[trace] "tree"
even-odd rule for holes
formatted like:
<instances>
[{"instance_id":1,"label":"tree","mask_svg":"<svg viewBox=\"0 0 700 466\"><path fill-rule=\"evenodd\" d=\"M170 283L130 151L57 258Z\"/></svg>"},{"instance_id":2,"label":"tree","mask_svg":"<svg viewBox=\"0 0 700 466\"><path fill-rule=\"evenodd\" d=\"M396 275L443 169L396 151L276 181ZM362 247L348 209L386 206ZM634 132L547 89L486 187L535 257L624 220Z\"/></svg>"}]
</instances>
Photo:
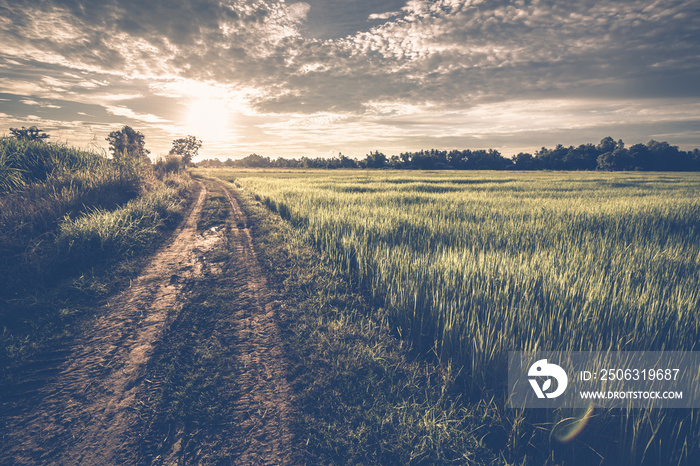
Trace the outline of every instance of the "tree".
<instances>
[{"instance_id":1,"label":"tree","mask_svg":"<svg viewBox=\"0 0 700 466\"><path fill-rule=\"evenodd\" d=\"M597 148L601 154L608 152L613 152L617 147L618 149L618 145L611 136L607 136L601 140L597 147Z\"/></svg>"},{"instance_id":2,"label":"tree","mask_svg":"<svg viewBox=\"0 0 700 466\"><path fill-rule=\"evenodd\" d=\"M548 149L544 147L535 153L536 162L541 168L551 170L562 170L566 169L565 160L564 162L565 157L569 152L571 148L564 147L562 144L558 144L554 149Z\"/></svg>"},{"instance_id":3,"label":"tree","mask_svg":"<svg viewBox=\"0 0 700 466\"><path fill-rule=\"evenodd\" d=\"M691 169L692 163L688 153L680 151L678 147L670 145L668 142L659 142L651 139L647 144L651 160L651 165L650 169L655 170L674 171Z\"/></svg>"},{"instance_id":4,"label":"tree","mask_svg":"<svg viewBox=\"0 0 700 466\"><path fill-rule=\"evenodd\" d=\"M382 153L375 151L374 153L370 152L366 157L364 161L364 165L368 168L381 168L385 167L388 161L387 157Z\"/></svg>"},{"instance_id":5,"label":"tree","mask_svg":"<svg viewBox=\"0 0 700 466\"><path fill-rule=\"evenodd\" d=\"M110 151L115 159L145 159L150 152L145 148L144 135L128 126L124 126L121 130L111 132L106 140L110 143Z\"/></svg>"},{"instance_id":6,"label":"tree","mask_svg":"<svg viewBox=\"0 0 700 466\"><path fill-rule=\"evenodd\" d=\"M239 166L257 168L266 168L272 166L272 163L269 157L260 156L260 155L253 153L239 160L238 163Z\"/></svg>"},{"instance_id":7,"label":"tree","mask_svg":"<svg viewBox=\"0 0 700 466\"><path fill-rule=\"evenodd\" d=\"M696 171L700 171L700 149L695 148L691 153L689 150L688 154L691 160L692 168L692 170Z\"/></svg>"},{"instance_id":8,"label":"tree","mask_svg":"<svg viewBox=\"0 0 700 466\"><path fill-rule=\"evenodd\" d=\"M592 144L582 144L575 148L573 146L569 148L568 152L563 158L563 168L569 170L595 170L597 166L597 159L600 153L596 147ZM621 141L618 142L618 147L624 147L624 143Z\"/></svg>"},{"instance_id":9,"label":"tree","mask_svg":"<svg viewBox=\"0 0 700 466\"><path fill-rule=\"evenodd\" d=\"M646 145L640 143L632 146L628 149L629 156L635 169L642 170L650 170L654 168L653 163L652 155L649 149Z\"/></svg>"},{"instance_id":10,"label":"tree","mask_svg":"<svg viewBox=\"0 0 700 466\"><path fill-rule=\"evenodd\" d=\"M357 161L346 156L341 153L340 155L339 153L340 166L343 168L357 168L358 166Z\"/></svg>"},{"instance_id":11,"label":"tree","mask_svg":"<svg viewBox=\"0 0 700 466\"><path fill-rule=\"evenodd\" d=\"M619 146L611 152L605 152L598 157L597 162L598 169L615 171L624 170L630 170L634 168L633 163L633 159L631 158L627 149Z\"/></svg>"},{"instance_id":12,"label":"tree","mask_svg":"<svg viewBox=\"0 0 700 466\"><path fill-rule=\"evenodd\" d=\"M519 152L513 159L514 164L514 168L520 170L532 170L537 168L537 163L534 157L529 153Z\"/></svg>"},{"instance_id":13,"label":"tree","mask_svg":"<svg viewBox=\"0 0 700 466\"><path fill-rule=\"evenodd\" d=\"M202 145L202 141L194 136L190 135L186 137L173 140L173 146L170 151L170 155L177 155L181 157L184 166L191 165L194 157L198 155L198 151Z\"/></svg>"},{"instance_id":14,"label":"tree","mask_svg":"<svg viewBox=\"0 0 700 466\"><path fill-rule=\"evenodd\" d=\"M38 141L49 138L49 135L42 130L34 126L27 128L23 126L21 129L15 128L10 128L11 133L15 138L19 140Z\"/></svg>"}]
</instances>

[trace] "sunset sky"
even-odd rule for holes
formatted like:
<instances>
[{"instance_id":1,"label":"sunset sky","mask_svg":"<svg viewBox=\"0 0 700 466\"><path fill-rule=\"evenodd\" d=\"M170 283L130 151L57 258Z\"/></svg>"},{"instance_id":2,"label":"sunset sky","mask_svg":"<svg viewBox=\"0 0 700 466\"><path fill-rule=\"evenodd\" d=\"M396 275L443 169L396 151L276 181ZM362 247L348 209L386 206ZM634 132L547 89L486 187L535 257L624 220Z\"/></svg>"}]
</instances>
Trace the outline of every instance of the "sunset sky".
<instances>
[{"instance_id":1,"label":"sunset sky","mask_svg":"<svg viewBox=\"0 0 700 466\"><path fill-rule=\"evenodd\" d=\"M611 136L631 144L656 139L688 149L700 147L700 3L696 0L440 0L315 0L305 1L81 0L51 1L0 0L0 133L9 134L9 127L37 125L52 135L52 139L83 147L105 148L108 133L126 124L143 133L153 155L167 154L173 139L193 133L204 141L200 158L237 158L253 153L274 157L349 155L358 158L375 149L388 155L420 149L497 149L507 156L558 144L577 145Z\"/></svg>"}]
</instances>

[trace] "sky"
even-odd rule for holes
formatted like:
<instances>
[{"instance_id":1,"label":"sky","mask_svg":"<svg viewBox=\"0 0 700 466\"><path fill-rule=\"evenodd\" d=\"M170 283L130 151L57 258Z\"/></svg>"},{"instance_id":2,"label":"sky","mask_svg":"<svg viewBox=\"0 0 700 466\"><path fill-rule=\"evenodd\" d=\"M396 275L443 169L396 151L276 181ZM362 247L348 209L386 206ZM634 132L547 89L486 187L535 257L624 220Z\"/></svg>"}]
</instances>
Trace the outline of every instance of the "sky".
<instances>
[{"instance_id":1,"label":"sky","mask_svg":"<svg viewBox=\"0 0 700 466\"><path fill-rule=\"evenodd\" d=\"M667 141L685 150L700 147L700 3L696 0L331 0L286 1L256 0L0 0L0 134L9 134L9 128L35 125L51 134L51 140L104 152L108 133L127 125L143 133L153 157L167 154L174 139L193 134L204 141L199 158L239 158L252 153L273 157L334 156L340 153L359 158L376 149L388 155L423 149L495 149L508 156L549 146L596 143L608 135L631 144L653 140Z\"/></svg>"}]
</instances>

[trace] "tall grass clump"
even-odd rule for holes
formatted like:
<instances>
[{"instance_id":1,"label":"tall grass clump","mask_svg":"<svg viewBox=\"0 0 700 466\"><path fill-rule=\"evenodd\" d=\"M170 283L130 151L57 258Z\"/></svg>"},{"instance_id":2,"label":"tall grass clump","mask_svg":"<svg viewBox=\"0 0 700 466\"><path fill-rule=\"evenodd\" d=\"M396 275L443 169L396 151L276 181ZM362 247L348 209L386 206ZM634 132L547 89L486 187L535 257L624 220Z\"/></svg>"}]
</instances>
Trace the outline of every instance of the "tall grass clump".
<instances>
[{"instance_id":1,"label":"tall grass clump","mask_svg":"<svg viewBox=\"0 0 700 466\"><path fill-rule=\"evenodd\" d=\"M179 219L190 180L185 173L162 173L158 179L148 160L126 159L108 159L102 155L58 144L50 144L39 141L23 141L12 138L0 138L0 252L0 298L16 297L25 290L46 285L46 280L51 281L66 274L61 269L67 267L75 269L79 264L96 263L112 254L123 254L127 249L135 251L146 246L150 238ZM91 221L102 222L102 240L96 242L83 237L71 237L67 232L82 222L84 232ZM108 217L113 219L111 224L113 238L107 239L104 231ZM81 250L80 257L69 254Z\"/></svg>"},{"instance_id":2,"label":"tall grass clump","mask_svg":"<svg viewBox=\"0 0 700 466\"><path fill-rule=\"evenodd\" d=\"M113 209L146 192L155 181L146 166L128 161L119 162L105 158L101 155L57 144L2 138L0 142L0 156L3 160L0 169L5 171L4 193L0 193L0 298L10 292L16 294L18 290L41 284L43 278L57 260L55 236L59 224L65 216L73 217L91 209Z\"/></svg>"},{"instance_id":3,"label":"tall grass clump","mask_svg":"<svg viewBox=\"0 0 700 466\"><path fill-rule=\"evenodd\" d=\"M180 221L186 205L188 183L178 183L178 175L170 175L166 180L144 195L130 201L115 209L93 208L73 218L66 216L60 223L56 241L62 258L71 263L88 263L107 258L130 256L142 251L161 235L163 229L174 225Z\"/></svg>"},{"instance_id":4,"label":"tall grass clump","mask_svg":"<svg viewBox=\"0 0 700 466\"><path fill-rule=\"evenodd\" d=\"M697 350L700 333L697 311L700 307L700 179L696 174L556 173L459 172L455 173L407 172L337 173L221 172L217 173L251 192L264 204L297 227L314 246L389 313L399 333L423 350L430 350L463 369L465 390L475 396L506 391L508 351L568 351ZM657 455L666 456L670 464L681 464L700 452L700 442L691 433L700 425L694 417L674 421L668 413L643 411L604 419L618 431L619 462L634 464ZM666 425L661 431L645 429L649 425Z\"/></svg>"},{"instance_id":5,"label":"tall grass clump","mask_svg":"<svg viewBox=\"0 0 700 466\"><path fill-rule=\"evenodd\" d=\"M5 137L0 139L0 194L10 192L37 181L45 180L57 172L91 170L98 168L104 164L106 159L95 154L65 145L40 141L21 140L14 138Z\"/></svg>"}]
</instances>

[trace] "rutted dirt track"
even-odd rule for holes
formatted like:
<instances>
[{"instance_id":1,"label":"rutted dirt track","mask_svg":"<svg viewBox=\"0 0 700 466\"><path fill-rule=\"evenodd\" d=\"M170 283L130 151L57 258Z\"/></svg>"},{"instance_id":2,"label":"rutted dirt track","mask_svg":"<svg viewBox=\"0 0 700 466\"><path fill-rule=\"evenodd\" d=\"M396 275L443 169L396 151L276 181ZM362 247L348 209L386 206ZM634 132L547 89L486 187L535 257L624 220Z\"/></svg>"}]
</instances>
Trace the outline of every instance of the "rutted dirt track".
<instances>
[{"instance_id":1,"label":"rutted dirt track","mask_svg":"<svg viewBox=\"0 0 700 466\"><path fill-rule=\"evenodd\" d=\"M232 249L239 265L234 272L240 284L241 306L237 306L233 321L236 335L235 352L238 356L238 364L235 369L239 391L239 398L236 404L236 421L241 435L239 441L239 455L235 464L248 465L266 465L287 464L292 461L291 445L293 438L290 427L290 422L293 415L292 394L286 375L287 371L276 314L278 301L274 300L255 254L247 219L231 192L222 183L216 183L222 188L230 203L232 212L229 222L229 245Z\"/></svg>"},{"instance_id":2,"label":"rutted dirt track","mask_svg":"<svg viewBox=\"0 0 700 466\"><path fill-rule=\"evenodd\" d=\"M196 231L207 191L202 185L196 203L170 242L157 253L129 288L114 296L95 312L95 318L85 326L79 338L62 349L64 355L36 393L16 400L12 409L5 406L3 412L14 412L13 416L4 420L0 457L1 464L121 464L131 455L126 434L137 422L139 397L148 382L145 371L155 345L170 329L171 324L182 308L191 279L205 273L232 273L240 287L240 302L227 330L234 333L230 350L236 353L237 367L233 367L238 387L235 424L241 437L230 441L237 443L237 464L284 464L290 462L292 437L289 425L292 414L291 392L285 377L286 369L273 301L255 254L245 215L228 189L221 185L231 205L226 231ZM225 239L234 253L233 268L225 271L207 266L204 259L206 252ZM181 442L175 442L167 462L182 462Z\"/></svg>"}]
</instances>

